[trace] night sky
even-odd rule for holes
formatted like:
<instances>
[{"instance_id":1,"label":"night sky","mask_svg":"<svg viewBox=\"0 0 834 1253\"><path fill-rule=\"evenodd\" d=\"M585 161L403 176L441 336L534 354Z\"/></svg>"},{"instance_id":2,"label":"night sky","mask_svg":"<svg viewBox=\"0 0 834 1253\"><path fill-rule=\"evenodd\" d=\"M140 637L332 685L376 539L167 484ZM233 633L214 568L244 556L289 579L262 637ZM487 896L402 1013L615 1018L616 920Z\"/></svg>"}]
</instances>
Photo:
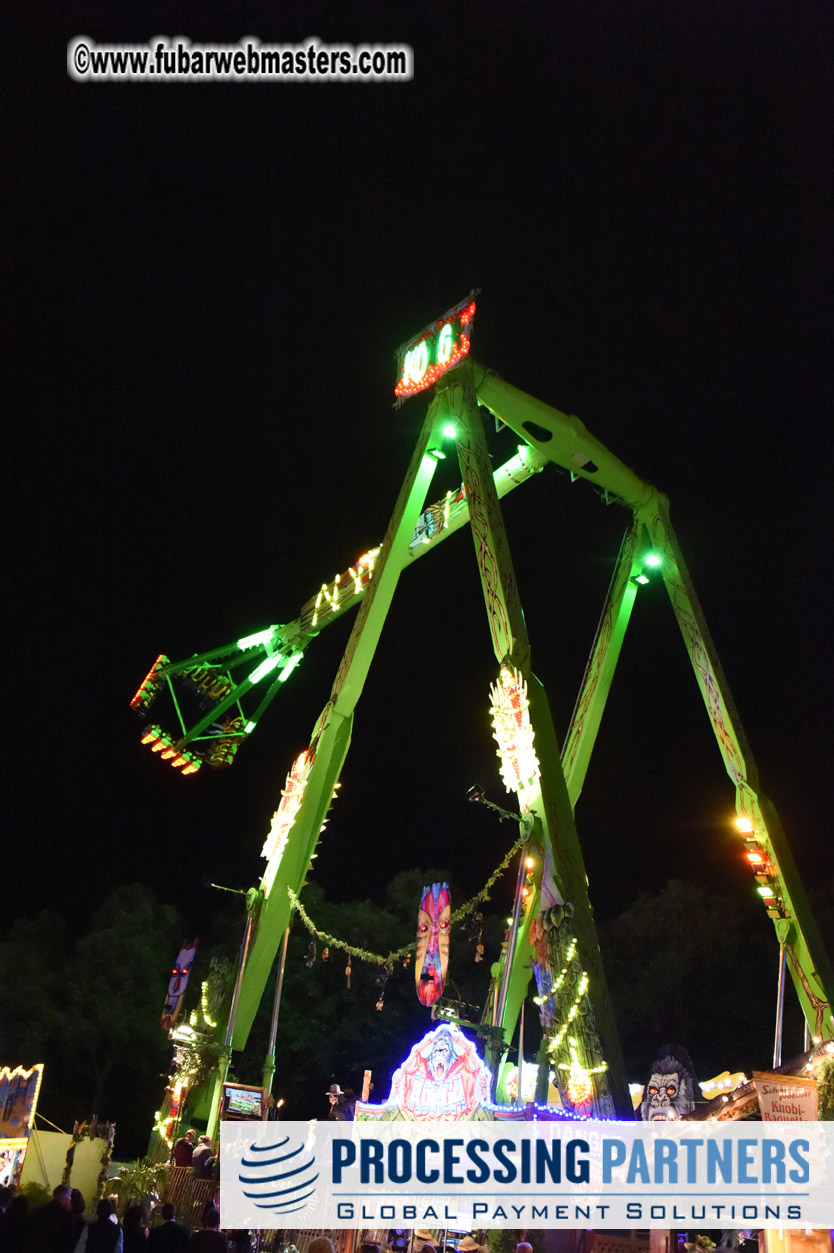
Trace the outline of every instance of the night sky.
<instances>
[{"instance_id":1,"label":"night sky","mask_svg":"<svg viewBox=\"0 0 834 1253\"><path fill-rule=\"evenodd\" d=\"M292 759L308 742L350 631L352 613L318 637L231 770L181 778L142 747L129 700L159 651L176 660L297 615L301 604L383 536L428 404L425 395L392 409L396 346L479 286L472 356L517 386L581 420L610 450L670 496L673 522L762 775L810 886L829 878L830 534L830 356L832 232L832 12L828 4L586 2L566 5L182 4L67 3L4 38L15 64L7 201L12 217L8 338L17 400L6 409L8 508L6 847L18 864L4 920L53 907L83 930L96 906L118 883L145 880L199 933L218 900L204 880L246 888L260 879L260 849ZM315 874L334 899L379 898L395 873L416 865L447 868L475 892L502 857L514 833L465 801L473 782L505 804L489 723L488 689L496 674L470 536L463 530L404 574L356 716L354 739ZM641 591L577 816L595 909L607 918L675 875L731 896L753 891L731 825L734 798L661 582ZM628 514L551 468L507 498L504 511L534 657L564 737ZM80 33L108 43L182 34L201 41L400 41L414 47L414 81L389 84L75 84L66 74L66 41ZM497 463L512 456L517 440L488 428ZM460 481L453 464L429 499Z\"/></svg>"}]
</instances>

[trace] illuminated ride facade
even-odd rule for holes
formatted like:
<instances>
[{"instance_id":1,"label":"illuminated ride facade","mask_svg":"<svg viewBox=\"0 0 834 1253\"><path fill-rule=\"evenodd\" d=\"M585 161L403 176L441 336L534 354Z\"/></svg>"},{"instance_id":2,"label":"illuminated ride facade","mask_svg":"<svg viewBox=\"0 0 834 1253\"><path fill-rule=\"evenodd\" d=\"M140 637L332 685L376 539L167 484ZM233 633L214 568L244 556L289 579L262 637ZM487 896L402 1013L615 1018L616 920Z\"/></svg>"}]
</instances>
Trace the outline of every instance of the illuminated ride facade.
<instances>
[{"instance_id":1,"label":"illuminated ride facade","mask_svg":"<svg viewBox=\"0 0 834 1253\"><path fill-rule=\"evenodd\" d=\"M29 1068L18 1066L12 1069L6 1066L0 1067L0 1185L16 1187L19 1183L32 1132L43 1075L43 1064L39 1063Z\"/></svg>"},{"instance_id":2,"label":"illuminated ride facade","mask_svg":"<svg viewBox=\"0 0 834 1253\"><path fill-rule=\"evenodd\" d=\"M498 670L492 693L492 718L505 786L516 795L526 874L520 872L511 934L491 989L486 1015L487 1060L499 1071L534 971L544 1037L535 1099L544 1102L553 1075L566 1109L599 1117L633 1117L632 1107L588 896L587 879L574 816L630 616L641 586L657 573L665 584L727 773L733 784L743 847L814 1041L834 1039L831 1000L834 978L778 816L760 786L758 773L671 524L667 499L609 452L579 421L529 396L475 363L469 355L474 299L469 299L429 326L399 351L398 402L432 386L433 395L383 542L310 598L292 624L267 628L227 646L174 664L160 656L132 701L136 710L152 719L159 695L167 694L177 714L171 731L153 721L142 740L185 774L201 764L228 765L315 636L342 613L358 604L358 612L328 700L307 745L293 764L262 855L268 860L258 891L251 893L252 940L241 977L233 1035L222 1054L209 1129L212 1133L232 1047L243 1049L297 896L304 884L350 743L356 707L401 573L413 562L469 522ZM565 742L559 747L545 691L531 670L530 647L499 500L550 463L595 487L607 504L619 505L631 514ZM488 456L482 410L509 428L523 441L514 457L494 471ZM426 506L434 471L452 442L459 458L462 486ZM201 707L195 723L183 714L183 691ZM264 692L252 709L243 705L257 686Z\"/></svg>"}]
</instances>

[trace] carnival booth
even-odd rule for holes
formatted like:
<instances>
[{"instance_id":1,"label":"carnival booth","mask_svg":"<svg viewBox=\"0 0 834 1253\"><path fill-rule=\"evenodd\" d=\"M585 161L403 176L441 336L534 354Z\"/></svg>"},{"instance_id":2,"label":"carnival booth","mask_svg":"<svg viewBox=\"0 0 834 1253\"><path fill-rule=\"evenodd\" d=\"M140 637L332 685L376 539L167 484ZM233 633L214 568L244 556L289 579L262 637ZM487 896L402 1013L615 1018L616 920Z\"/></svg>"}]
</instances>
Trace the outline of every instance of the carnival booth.
<instances>
[{"instance_id":1,"label":"carnival booth","mask_svg":"<svg viewBox=\"0 0 834 1253\"><path fill-rule=\"evenodd\" d=\"M42 1080L43 1064L37 1064L28 1069L21 1066L11 1069L4 1067L0 1070L0 1185L15 1186L20 1180L29 1144Z\"/></svg>"}]
</instances>

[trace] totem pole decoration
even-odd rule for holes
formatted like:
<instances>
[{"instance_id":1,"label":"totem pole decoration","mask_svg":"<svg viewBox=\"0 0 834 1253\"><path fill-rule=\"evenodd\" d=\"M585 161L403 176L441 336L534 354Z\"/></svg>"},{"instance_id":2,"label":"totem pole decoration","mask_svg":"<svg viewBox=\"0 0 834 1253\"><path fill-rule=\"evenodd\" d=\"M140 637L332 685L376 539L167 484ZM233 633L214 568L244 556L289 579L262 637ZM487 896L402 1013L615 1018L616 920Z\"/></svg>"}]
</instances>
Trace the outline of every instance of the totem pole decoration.
<instances>
[{"instance_id":1,"label":"totem pole decoration","mask_svg":"<svg viewBox=\"0 0 834 1253\"><path fill-rule=\"evenodd\" d=\"M175 1024L181 1012L186 988L197 946L198 940L185 939L175 961L172 971L162 1015L161 1024L163 1031L169 1032Z\"/></svg>"},{"instance_id":2,"label":"totem pole decoration","mask_svg":"<svg viewBox=\"0 0 834 1253\"><path fill-rule=\"evenodd\" d=\"M416 988L419 1001L427 1007L435 1003L443 994L448 964L451 912L451 901L448 883L436 883L425 888L418 912L415 971Z\"/></svg>"}]
</instances>

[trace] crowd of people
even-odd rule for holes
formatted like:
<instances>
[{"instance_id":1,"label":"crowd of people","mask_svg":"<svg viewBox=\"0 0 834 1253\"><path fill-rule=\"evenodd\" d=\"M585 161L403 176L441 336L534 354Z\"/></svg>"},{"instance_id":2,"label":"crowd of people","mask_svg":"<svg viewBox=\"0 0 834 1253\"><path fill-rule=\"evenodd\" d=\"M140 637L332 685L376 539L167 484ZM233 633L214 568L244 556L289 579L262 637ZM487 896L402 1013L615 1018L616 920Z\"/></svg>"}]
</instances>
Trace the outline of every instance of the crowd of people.
<instances>
[{"instance_id":1,"label":"crowd of people","mask_svg":"<svg viewBox=\"0 0 834 1253\"><path fill-rule=\"evenodd\" d=\"M412 1232L406 1229L389 1230L386 1242L365 1241L358 1246L358 1253L440 1253L441 1242L435 1233L428 1229L419 1227ZM472 1235L467 1235L453 1244L445 1244L446 1253L490 1253L487 1243L479 1243ZM336 1253L336 1243L328 1236L318 1236L309 1243L306 1253ZM516 1244L515 1253L533 1253L532 1245L526 1241Z\"/></svg>"},{"instance_id":2,"label":"crowd of people","mask_svg":"<svg viewBox=\"0 0 834 1253\"><path fill-rule=\"evenodd\" d=\"M78 1189L59 1184L47 1204L30 1208L25 1196L15 1194L13 1187L0 1185L0 1253L251 1253L251 1236L247 1231L221 1232L220 1213L212 1201L204 1206L198 1231L178 1221L175 1206L168 1201L160 1205L151 1224L144 1205L130 1204L119 1222L117 1195L101 1199L91 1220L85 1220L85 1200ZM413 1231L391 1231L385 1243L363 1242L357 1253L440 1253L438 1238L429 1229L419 1228ZM457 1241L455 1253L490 1253L487 1245L468 1235ZM336 1241L324 1235L312 1239L305 1253L336 1253ZM181 1137L193 1150L191 1163L200 1146L207 1138L202 1136L195 1147L195 1132ZM529 1243L518 1243L515 1253L534 1253Z\"/></svg>"},{"instance_id":3,"label":"crowd of people","mask_svg":"<svg viewBox=\"0 0 834 1253\"><path fill-rule=\"evenodd\" d=\"M119 1199L115 1194L100 1200L91 1219L85 1219L85 1200L79 1190L62 1184L55 1188L48 1204L30 1207L25 1196L17 1194L13 1186L0 1184L0 1253L251 1253L252 1245L249 1231L221 1231L216 1195L204 1204L198 1231L179 1221L174 1204L166 1202L155 1208L152 1221L143 1204L130 1203L119 1220ZM172 1166L187 1170L197 1180L219 1179L219 1158L209 1137L189 1128L173 1145L170 1161ZM390 1231L385 1243L364 1242L357 1253L441 1253L437 1239L429 1229ZM326 1095L330 1102L329 1119L341 1121L353 1119L353 1095L332 1084ZM337 1242L325 1235L312 1239L305 1253L336 1253ZM468 1235L457 1241L455 1253L489 1253L488 1247ZM520 1243L515 1253L533 1253L530 1244Z\"/></svg>"},{"instance_id":4,"label":"crowd of people","mask_svg":"<svg viewBox=\"0 0 834 1253\"><path fill-rule=\"evenodd\" d=\"M52 1199L44 1205L30 1207L25 1196L16 1194L10 1186L0 1186L0 1253L249 1253L251 1246L248 1232L223 1233L220 1229L220 1213L211 1201L203 1208L200 1229L195 1231L178 1221L175 1206L167 1202L159 1206L158 1220L151 1223L144 1205L130 1204L119 1222L117 1196L105 1197L97 1204L95 1214L89 1221L85 1219L85 1200L79 1190L62 1184L53 1190Z\"/></svg>"}]
</instances>

